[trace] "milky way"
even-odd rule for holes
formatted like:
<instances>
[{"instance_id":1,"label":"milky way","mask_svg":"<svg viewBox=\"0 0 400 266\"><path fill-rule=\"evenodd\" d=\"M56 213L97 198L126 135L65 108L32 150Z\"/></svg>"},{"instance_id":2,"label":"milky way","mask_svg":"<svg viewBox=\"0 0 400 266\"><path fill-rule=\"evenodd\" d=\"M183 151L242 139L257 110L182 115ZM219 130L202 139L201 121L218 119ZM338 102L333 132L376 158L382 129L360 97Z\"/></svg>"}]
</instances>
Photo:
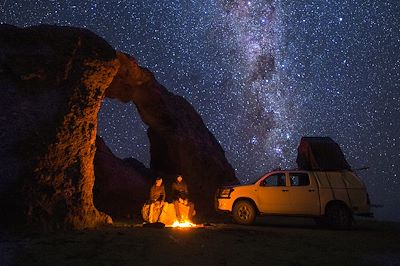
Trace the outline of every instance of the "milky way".
<instances>
[{"instance_id":1,"label":"milky way","mask_svg":"<svg viewBox=\"0 0 400 266\"><path fill-rule=\"evenodd\" d=\"M0 22L21 26L43 23L86 27L103 37L117 49L134 55L142 65L152 70L160 82L173 92L186 98L198 110L207 126L221 143L239 178L244 181L255 179L264 172L279 167L295 167L296 148L302 135L330 136L340 144L353 168L369 166L370 170L359 172L370 192L372 201L386 206L376 210L378 218L400 220L399 204L400 138L400 63L399 2L385 0L363 1L283 1L263 0L147 1L140 3L133 1L25 1L1 1ZM124 157L132 156L149 165L149 146L145 126L139 118L135 106L105 99L99 114L99 133L117 156Z\"/></svg>"}]
</instances>

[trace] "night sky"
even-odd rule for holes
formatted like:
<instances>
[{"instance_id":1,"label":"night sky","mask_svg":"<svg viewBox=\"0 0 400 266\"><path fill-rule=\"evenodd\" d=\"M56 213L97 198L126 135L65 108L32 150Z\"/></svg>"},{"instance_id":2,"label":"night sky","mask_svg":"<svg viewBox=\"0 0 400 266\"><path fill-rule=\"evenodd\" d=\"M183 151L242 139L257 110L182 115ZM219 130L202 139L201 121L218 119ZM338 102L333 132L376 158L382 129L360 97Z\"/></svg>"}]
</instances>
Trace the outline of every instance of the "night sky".
<instances>
[{"instance_id":1,"label":"night sky","mask_svg":"<svg viewBox=\"0 0 400 266\"><path fill-rule=\"evenodd\" d=\"M113 47L136 57L141 65L153 71L157 79L172 92L182 96L194 106L224 149L240 180L253 180L262 174L277 167L294 168L300 136L329 136L339 143L353 169L369 165L369 170L357 172L368 188L372 203L385 205L375 211L377 218L400 221L400 6L399 0L288 1L256 0L221 0L109 1L44 1L26 0L22 1L0 0L0 22L21 26L37 25L41 23L85 27L105 38ZM117 156L125 158L132 156L149 165L149 144L146 133L146 127L140 119L134 105L105 99L100 112L98 132Z\"/></svg>"}]
</instances>

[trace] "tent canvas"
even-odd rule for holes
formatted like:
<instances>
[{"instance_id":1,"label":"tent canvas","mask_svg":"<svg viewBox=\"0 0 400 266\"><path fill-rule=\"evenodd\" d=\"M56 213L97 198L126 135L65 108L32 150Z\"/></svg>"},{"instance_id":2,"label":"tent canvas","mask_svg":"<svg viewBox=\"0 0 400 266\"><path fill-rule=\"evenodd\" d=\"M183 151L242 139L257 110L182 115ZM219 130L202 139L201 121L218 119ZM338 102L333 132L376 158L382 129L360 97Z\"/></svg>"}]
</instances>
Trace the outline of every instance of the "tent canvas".
<instances>
[{"instance_id":1,"label":"tent canvas","mask_svg":"<svg viewBox=\"0 0 400 266\"><path fill-rule=\"evenodd\" d=\"M296 161L299 169L308 170L338 170L351 169L350 165L347 162L343 153L338 144L329 137L302 137L300 144L298 147L298 153Z\"/></svg>"}]
</instances>

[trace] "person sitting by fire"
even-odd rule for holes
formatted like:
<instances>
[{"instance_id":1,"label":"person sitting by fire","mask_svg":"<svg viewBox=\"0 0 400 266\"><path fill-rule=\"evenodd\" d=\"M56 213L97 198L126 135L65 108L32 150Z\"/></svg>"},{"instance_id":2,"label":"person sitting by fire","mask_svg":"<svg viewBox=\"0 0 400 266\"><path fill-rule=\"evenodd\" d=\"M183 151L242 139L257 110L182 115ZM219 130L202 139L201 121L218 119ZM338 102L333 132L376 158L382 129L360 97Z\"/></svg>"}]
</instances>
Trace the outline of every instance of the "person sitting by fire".
<instances>
[{"instance_id":1,"label":"person sitting by fire","mask_svg":"<svg viewBox=\"0 0 400 266\"><path fill-rule=\"evenodd\" d=\"M154 223L159 221L160 215L161 214L166 196L165 189L163 183L162 177L158 177L155 182L155 184L151 187L150 192L150 204L149 215L148 219L150 223Z\"/></svg>"},{"instance_id":2,"label":"person sitting by fire","mask_svg":"<svg viewBox=\"0 0 400 266\"><path fill-rule=\"evenodd\" d=\"M189 202L189 194L186 182L183 180L182 175L178 175L175 181L173 182L172 187L173 201L177 218L179 222L184 222L185 218L191 221L191 217L195 215L194 206L193 202ZM187 215L184 215L185 211L181 209L181 205L183 205L189 208Z\"/></svg>"}]
</instances>

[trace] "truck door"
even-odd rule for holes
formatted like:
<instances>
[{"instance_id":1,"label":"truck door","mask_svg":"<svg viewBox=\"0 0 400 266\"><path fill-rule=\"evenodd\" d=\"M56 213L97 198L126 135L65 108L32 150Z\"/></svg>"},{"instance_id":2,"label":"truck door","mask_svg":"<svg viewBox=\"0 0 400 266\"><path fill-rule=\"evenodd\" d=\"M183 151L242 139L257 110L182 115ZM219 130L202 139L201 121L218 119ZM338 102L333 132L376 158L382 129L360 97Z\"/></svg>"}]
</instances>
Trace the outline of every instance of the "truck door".
<instances>
[{"instance_id":1,"label":"truck door","mask_svg":"<svg viewBox=\"0 0 400 266\"><path fill-rule=\"evenodd\" d=\"M309 215L320 215L320 203L318 191L318 186L314 178L310 179L309 175L306 173L301 173L289 172L289 178L290 186L288 194L290 198L290 214Z\"/></svg>"},{"instance_id":2,"label":"truck door","mask_svg":"<svg viewBox=\"0 0 400 266\"><path fill-rule=\"evenodd\" d=\"M270 175L265 177L260 183L257 192L259 207L260 212L264 213L279 214L285 214L289 213L290 201L288 193L288 188L287 183L286 176L284 172L280 173L274 173Z\"/></svg>"}]
</instances>

